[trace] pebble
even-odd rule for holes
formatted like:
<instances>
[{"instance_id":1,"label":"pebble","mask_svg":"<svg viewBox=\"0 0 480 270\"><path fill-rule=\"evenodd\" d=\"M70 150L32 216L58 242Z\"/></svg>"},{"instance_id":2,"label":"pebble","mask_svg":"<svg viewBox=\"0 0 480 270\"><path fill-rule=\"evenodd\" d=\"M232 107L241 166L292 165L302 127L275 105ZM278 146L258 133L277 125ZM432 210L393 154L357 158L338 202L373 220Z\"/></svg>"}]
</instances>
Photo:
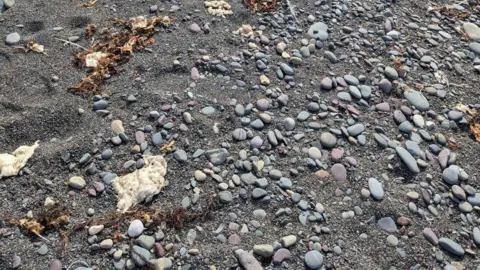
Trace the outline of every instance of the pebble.
<instances>
[{"instance_id":1,"label":"pebble","mask_svg":"<svg viewBox=\"0 0 480 270\"><path fill-rule=\"evenodd\" d=\"M311 38L318 39L322 41L324 41L328 39L328 26L325 24L321 22L317 22L317 23L312 24L307 32L307 33Z\"/></svg>"},{"instance_id":2,"label":"pebble","mask_svg":"<svg viewBox=\"0 0 480 270\"><path fill-rule=\"evenodd\" d=\"M207 116L210 116L214 114L215 112L215 108L214 108L211 106L206 106L208 107L204 107L201 111L201 113Z\"/></svg>"},{"instance_id":3,"label":"pebble","mask_svg":"<svg viewBox=\"0 0 480 270\"><path fill-rule=\"evenodd\" d=\"M451 165L443 171L442 176L443 180L448 184L453 185L457 185L459 181L459 172L460 174L458 167Z\"/></svg>"},{"instance_id":4,"label":"pebble","mask_svg":"<svg viewBox=\"0 0 480 270\"><path fill-rule=\"evenodd\" d=\"M336 137L332 134L328 132L323 132L320 137L320 141L322 145L329 148L333 148L336 145L337 141Z\"/></svg>"},{"instance_id":5,"label":"pebble","mask_svg":"<svg viewBox=\"0 0 480 270\"><path fill-rule=\"evenodd\" d=\"M47 254L49 250L48 251L48 246L46 244L42 244L37 250L37 252L39 255L43 255L42 256Z\"/></svg>"},{"instance_id":6,"label":"pebble","mask_svg":"<svg viewBox=\"0 0 480 270\"><path fill-rule=\"evenodd\" d=\"M275 253L273 257L273 263L276 265L280 264L286 260L288 260L291 256L291 252L287 249L283 248L279 248Z\"/></svg>"},{"instance_id":7,"label":"pebble","mask_svg":"<svg viewBox=\"0 0 480 270\"><path fill-rule=\"evenodd\" d=\"M390 93L392 88L392 86L391 82L387 79L383 79L379 82L378 86L382 91L386 93Z\"/></svg>"},{"instance_id":8,"label":"pebble","mask_svg":"<svg viewBox=\"0 0 480 270\"><path fill-rule=\"evenodd\" d=\"M151 236L145 235L141 235L135 240L135 244L136 243L142 247L149 250L152 249L155 243L155 238Z\"/></svg>"},{"instance_id":9,"label":"pebble","mask_svg":"<svg viewBox=\"0 0 480 270\"><path fill-rule=\"evenodd\" d=\"M151 254L148 250L138 246L134 245L133 248L134 249L136 253L131 252L130 255L131 259L133 260L136 265L141 266L145 266L150 259L151 255Z\"/></svg>"},{"instance_id":10,"label":"pebble","mask_svg":"<svg viewBox=\"0 0 480 270\"><path fill-rule=\"evenodd\" d=\"M427 241L428 241L433 245L437 246L439 242L438 238L434 232L429 228L425 228L423 231L423 234Z\"/></svg>"},{"instance_id":11,"label":"pebble","mask_svg":"<svg viewBox=\"0 0 480 270\"><path fill-rule=\"evenodd\" d=\"M473 238L474 242L478 245L480 245L480 231L479 227L475 227L474 229L473 227Z\"/></svg>"},{"instance_id":12,"label":"pebble","mask_svg":"<svg viewBox=\"0 0 480 270\"><path fill-rule=\"evenodd\" d=\"M62 270L62 264L59 260L55 259L51 261L49 267L50 265L49 269L52 270Z\"/></svg>"},{"instance_id":13,"label":"pebble","mask_svg":"<svg viewBox=\"0 0 480 270\"><path fill-rule=\"evenodd\" d=\"M463 256L465 253L464 249L456 242L450 239L446 238L440 238L438 242L440 246L441 247L445 250L455 255L459 256Z\"/></svg>"},{"instance_id":14,"label":"pebble","mask_svg":"<svg viewBox=\"0 0 480 270\"><path fill-rule=\"evenodd\" d=\"M392 233L393 233L397 232L397 228L394 220L390 217L386 217L379 219L377 223L381 229L382 229L387 232Z\"/></svg>"},{"instance_id":15,"label":"pebble","mask_svg":"<svg viewBox=\"0 0 480 270\"><path fill-rule=\"evenodd\" d=\"M332 166L331 171L332 176L336 181L343 182L347 181L347 173L346 169L344 165L340 163L337 163Z\"/></svg>"},{"instance_id":16,"label":"pebble","mask_svg":"<svg viewBox=\"0 0 480 270\"><path fill-rule=\"evenodd\" d=\"M287 248L293 245L297 242L297 237L294 235L291 235L283 237L281 241L283 246L286 248Z\"/></svg>"},{"instance_id":17,"label":"pebble","mask_svg":"<svg viewBox=\"0 0 480 270\"><path fill-rule=\"evenodd\" d=\"M319 252L316 250L312 250L308 252L307 252L304 259L306 266L310 269L319 269L322 267L323 263L323 255Z\"/></svg>"},{"instance_id":18,"label":"pebble","mask_svg":"<svg viewBox=\"0 0 480 270\"><path fill-rule=\"evenodd\" d=\"M201 29L199 25L195 23L194 23L190 25L189 28L190 31L196 33L201 32Z\"/></svg>"},{"instance_id":19,"label":"pebble","mask_svg":"<svg viewBox=\"0 0 480 270\"><path fill-rule=\"evenodd\" d=\"M111 239L107 239L103 240L100 244L100 248L104 249L108 249L112 248L113 244L113 240Z\"/></svg>"},{"instance_id":20,"label":"pebble","mask_svg":"<svg viewBox=\"0 0 480 270\"><path fill-rule=\"evenodd\" d=\"M137 219L138 220L133 220L130 224L128 230L128 235L133 238L137 237L142 234L142 233L144 229L142 221Z\"/></svg>"},{"instance_id":21,"label":"pebble","mask_svg":"<svg viewBox=\"0 0 480 270\"><path fill-rule=\"evenodd\" d=\"M283 127L288 131L293 131L291 130L295 129L296 123L295 125L295 120L292 118L285 118L283 121Z\"/></svg>"},{"instance_id":22,"label":"pebble","mask_svg":"<svg viewBox=\"0 0 480 270\"><path fill-rule=\"evenodd\" d=\"M366 127L362 124L356 124L347 128L347 130L350 136L354 136L355 137L359 135L364 132L365 128Z\"/></svg>"},{"instance_id":23,"label":"pebble","mask_svg":"<svg viewBox=\"0 0 480 270\"><path fill-rule=\"evenodd\" d=\"M308 156L313 159L320 159L322 156L321 151L316 147L312 147L308 149Z\"/></svg>"},{"instance_id":24,"label":"pebble","mask_svg":"<svg viewBox=\"0 0 480 270\"><path fill-rule=\"evenodd\" d=\"M428 101L422 93L415 90L410 90L412 91L404 91L404 97L418 110L423 111L427 111L430 107L430 105Z\"/></svg>"},{"instance_id":25,"label":"pebble","mask_svg":"<svg viewBox=\"0 0 480 270\"><path fill-rule=\"evenodd\" d=\"M255 270L263 270L263 268L256 258L248 252L244 251L240 249L235 250L235 254L237 258L240 265L244 267L244 269Z\"/></svg>"},{"instance_id":26,"label":"pebble","mask_svg":"<svg viewBox=\"0 0 480 270\"><path fill-rule=\"evenodd\" d=\"M373 178L369 178L368 183L370 192L372 197L377 200L382 200L384 196L384 191L382 185L377 179Z\"/></svg>"},{"instance_id":27,"label":"pebble","mask_svg":"<svg viewBox=\"0 0 480 270\"><path fill-rule=\"evenodd\" d=\"M389 235L387 238L387 244L390 246L397 246L399 242L398 238L397 237L393 235Z\"/></svg>"},{"instance_id":28,"label":"pebble","mask_svg":"<svg viewBox=\"0 0 480 270\"><path fill-rule=\"evenodd\" d=\"M165 258L160 258L156 260L154 266L154 270L167 270L172 268L173 263L169 258L163 257Z\"/></svg>"},{"instance_id":29,"label":"pebble","mask_svg":"<svg viewBox=\"0 0 480 270\"><path fill-rule=\"evenodd\" d=\"M6 36L5 43L8 45L15 45L19 43L21 39L20 35L16 32L12 32L14 33L11 33Z\"/></svg>"},{"instance_id":30,"label":"pebble","mask_svg":"<svg viewBox=\"0 0 480 270\"><path fill-rule=\"evenodd\" d=\"M86 182L85 181L82 177L74 176L75 177L71 177L68 182L69 186L75 189L79 189L80 190L84 188L86 186Z\"/></svg>"},{"instance_id":31,"label":"pebble","mask_svg":"<svg viewBox=\"0 0 480 270\"><path fill-rule=\"evenodd\" d=\"M196 172L195 170L194 177L197 181L202 182L206 180L207 176L205 173L199 170L197 170Z\"/></svg>"},{"instance_id":32,"label":"pebble","mask_svg":"<svg viewBox=\"0 0 480 270\"><path fill-rule=\"evenodd\" d=\"M95 226L91 226L88 230L89 235L95 235L99 233L104 229L104 225L93 225Z\"/></svg>"},{"instance_id":33,"label":"pebble","mask_svg":"<svg viewBox=\"0 0 480 270\"><path fill-rule=\"evenodd\" d=\"M233 199L233 197L230 191L222 191L218 193L219 197L219 198L221 202L226 204L230 203Z\"/></svg>"},{"instance_id":34,"label":"pebble","mask_svg":"<svg viewBox=\"0 0 480 270\"><path fill-rule=\"evenodd\" d=\"M93 110L96 111L102 110L106 110L108 106L108 102L106 100L100 99L102 100L99 100L93 103Z\"/></svg>"},{"instance_id":35,"label":"pebble","mask_svg":"<svg viewBox=\"0 0 480 270\"><path fill-rule=\"evenodd\" d=\"M327 90L331 90L333 87L333 82L329 77L325 77L325 79L324 77L320 83L321 90L322 89Z\"/></svg>"},{"instance_id":36,"label":"pebble","mask_svg":"<svg viewBox=\"0 0 480 270\"><path fill-rule=\"evenodd\" d=\"M264 258L270 258L273 254L274 250L272 245L267 244L264 244L260 245L255 245L253 248L254 253Z\"/></svg>"},{"instance_id":37,"label":"pebble","mask_svg":"<svg viewBox=\"0 0 480 270\"><path fill-rule=\"evenodd\" d=\"M476 24L468 22L466 22L462 24L463 29L468 36L470 38L474 41L480 41L480 29Z\"/></svg>"},{"instance_id":38,"label":"pebble","mask_svg":"<svg viewBox=\"0 0 480 270\"><path fill-rule=\"evenodd\" d=\"M188 158L187 155L187 154L184 150L180 149L179 149L174 152L173 156L175 159L176 160L180 162L186 162Z\"/></svg>"},{"instance_id":39,"label":"pebble","mask_svg":"<svg viewBox=\"0 0 480 270\"><path fill-rule=\"evenodd\" d=\"M396 147L395 149L397 154L411 172L415 173L419 173L420 171L416 160L407 150L402 147Z\"/></svg>"}]
</instances>

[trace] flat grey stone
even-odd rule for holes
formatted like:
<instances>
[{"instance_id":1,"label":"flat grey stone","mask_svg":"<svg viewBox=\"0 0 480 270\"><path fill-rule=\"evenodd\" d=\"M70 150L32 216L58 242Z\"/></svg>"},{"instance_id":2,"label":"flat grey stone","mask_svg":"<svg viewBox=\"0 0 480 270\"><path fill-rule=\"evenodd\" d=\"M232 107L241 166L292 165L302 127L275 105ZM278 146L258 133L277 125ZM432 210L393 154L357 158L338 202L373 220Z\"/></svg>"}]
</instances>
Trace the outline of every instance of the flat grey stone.
<instances>
[{"instance_id":1,"label":"flat grey stone","mask_svg":"<svg viewBox=\"0 0 480 270\"><path fill-rule=\"evenodd\" d=\"M208 107L204 107L201 111L201 113L207 116L213 115L215 112L215 108L214 108L211 106L206 106Z\"/></svg>"},{"instance_id":2,"label":"flat grey stone","mask_svg":"<svg viewBox=\"0 0 480 270\"><path fill-rule=\"evenodd\" d=\"M145 235L140 235L135 241L135 243L139 244L142 247L148 250L149 250L154 246L155 242L155 238L151 236Z\"/></svg>"},{"instance_id":3,"label":"flat grey stone","mask_svg":"<svg viewBox=\"0 0 480 270\"><path fill-rule=\"evenodd\" d=\"M310 269L319 269L322 267L323 263L323 255L319 252L316 250L312 250L308 252L307 252L304 259L306 266Z\"/></svg>"},{"instance_id":4,"label":"flat grey stone","mask_svg":"<svg viewBox=\"0 0 480 270\"><path fill-rule=\"evenodd\" d=\"M15 45L20 42L21 38L19 34L16 32L12 32L14 33L11 33L6 36L5 43L8 45Z\"/></svg>"},{"instance_id":5,"label":"flat grey stone","mask_svg":"<svg viewBox=\"0 0 480 270\"><path fill-rule=\"evenodd\" d=\"M371 97L372 89L370 86L364 85L360 85L359 87L361 94L361 96L365 99L367 99Z\"/></svg>"},{"instance_id":6,"label":"flat grey stone","mask_svg":"<svg viewBox=\"0 0 480 270\"><path fill-rule=\"evenodd\" d=\"M337 96L338 98L343 101L350 102L352 101L351 95L347 92L342 91L337 94Z\"/></svg>"},{"instance_id":7,"label":"flat grey stone","mask_svg":"<svg viewBox=\"0 0 480 270\"><path fill-rule=\"evenodd\" d=\"M229 154L229 153L226 149L222 148L218 148L220 149L214 149L206 151L205 154L208 160L214 165L219 165L223 164L226 160Z\"/></svg>"},{"instance_id":8,"label":"flat grey stone","mask_svg":"<svg viewBox=\"0 0 480 270\"><path fill-rule=\"evenodd\" d=\"M285 75L288 75L293 76L295 72L294 71L289 65L285 63L281 63L280 66L280 68Z\"/></svg>"},{"instance_id":9,"label":"flat grey stone","mask_svg":"<svg viewBox=\"0 0 480 270\"><path fill-rule=\"evenodd\" d=\"M285 118L282 123L283 123L284 128L288 131L293 131L291 130L295 129L296 123L295 125L295 120L292 118Z\"/></svg>"},{"instance_id":10,"label":"flat grey stone","mask_svg":"<svg viewBox=\"0 0 480 270\"><path fill-rule=\"evenodd\" d=\"M365 128L365 126L364 125L359 123L360 124L357 124L350 126L347 128L347 133L348 131L349 135L355 137L359 135L364 132Z\"/></svg>"},{"instance_id":11,"label":"flat grey stone","mask_svg":"<svg viewBox=\"0 0 480 270\"><path fill-rule=\"evenodd\" d=\"M379 89L386 93L390 93L392 89L392 85L390 81L387 79L382 79L379 83L378 85Z\"/></svg>"},{"instance_id":12,"label":"flat grey stone","mask_svg":"<svg viewBox=\"0 0 480 270\"><path fill-rule=\"evenodd\" d=\"M187 155L186 151L183 150L183 149L179 149L175 151L173 155L174 159L180 162L186 162L188 158Z\"/></svg>"},{"instance_id":13,"label":"flat grey stone","mask_svg":"<svg viewBox=\"0 0 480 270\"><path fill-rule=\"evenodd\" d=\"M476 24L468 22L467 22L462 25L463 29L468 36L474 41L480 41L480 29Z\"/></svg>"},{"instance_id":14,"label":"flat grey stone","mask_svg":"<svg viewBox=\"0 0 480 270\"><path fill-rule=\"evenodd\" d=\"M411 172L415 173L419 173L421 171L420 170L417 163L415 159L407 150L402 147L396 147L395 149L397 153L400 158L408 168Z\"/></svg>"},{"instance_id":15,"label":"flat grey stone","mask_svg":"<svg viewBox=\"0 0 480 270\"><path fill-rule=\"evenodd\" d=\"M235 251L235 254L239 263L244 269L253 270L263 270L263 268L256 258L248 252L240 249L239 249Z\"/></svg>"},{"instance_id":16,"label":"flat grey stone","mask_svg":"<svg viewBox=\"0 0 480 270\"><path fill-rule=\"evenodd\" d=\"M480 245L480 229L478 227L474 227L476 228L473 228L473 238L474 242L478 245Z\"/></svg>"},{"instance_id":17,"label":"flat grey stone","mask_svg":"<svg viewBox=\"0 0 480 270\"><path fill-rule=\"evenodd\" d=\"M382 200L384 197L384 191L382 185L377 179L373 178L369 178L368 183L369 189L372 197L377 200Z\"/></svg>"},{"instance_id":18,"label":"flat grey stone","mask_svg":"<svg viewBox=\"0 0 480 270\"><path fill-rule=\"evenodd\" d=\"M134 262L136 265L141 266L145 266L150 259L151 255L150 251L139 246L134 245L133 248L134 249L136 253L132 252L130 253L130 257ZM140 254L141 256L137 255Z\"/></svg>"},{"instance_id":19,"label":"flat grey stone","mask_svg":"<svg viewBox=\"0 0 480 270\"><path fill-rule=\"evenodd\" d=\"M450 239L446 238L440 238L439 241L439 245L445 250L455 255L459 256L463 256L465 253L464 249L456 242Z\"/></svg>"},{"instance_id":20,"label":"flat grey stone","mask_svg":"<svg viewBox=\"0 0 480 270\"><path fill-rule=\"evenodd\" d=\"M474 193L476 194L467 197L467 201L474 206L480 206L480 193Z\"/></svg>"},{"instance_id":21,"label":"flat grey stone","mask_svg":"<svg viewBox=\"0 0 480 270\"><path fill-rule=\"evenodd\" d=\"M397 80L399 77L398 73L394 68L387 66L384 71L385 72L385 76L390 79L393 80Z\"/></svg>"},{"instance_id":22,"label":"flat grey stone","mask_svg":"<svg viewBox=\"0 0 480 270\"><path fill-rule=\"evenodd\" d=\"M297 116L297 120L301 122L305 121L310 117L310 113L306 111L301 111Z\"/></svg>"},{"instance_id":23,"label":"flat grey stone","mask_svg":"<svg viewBox=\"0 0 480 270\"><path fill-rule=\"evenodd\" d=\"M242 128L237 128L239 129L235 129L232 133L232 136L235 140L240 141L246 140L247 136L247 132Z\"/></svg>"},{"instance_id":24,"label":"flat grey stone","mask_svg":"<svg viewBox=\"0 0 480 270\"><path fill-rule=\"evenodd\" d=\"M355 86L350 86L348 89L350 94L352 94L350 95L357 99L361 99L362 98L362 94L359 89Z\"/></svg>"},{"instance_id":25,"label":"flat grey stone","mask_svg":"<svg viewBox=\"0 0 480 270\"><path fill-rule=\"evenodd\" d=\"M390 233L394 233L397 232L397 228L394 220L390 217L384 217L384 218L379 219L377 223L380 228L385 231Z\"/></svg>"},{"instance_id":26,"label":"flat grey stone","mask_svg":"<svg viewBox=\"0 0 480 270\"><path fill-rule=\"evenodd\" d=\"M223 203L227 204L231 202L233 199L232 193L229 191L222 191L218 193L220 201Z\"/></svg>"},{"instance_id":27,"label":"flat grey stone","mask_svg":"<svg viewBox=\"0 0 480 270\"><path fill-rule=\"evenodd\" d=\"M430 105L428 101L422 93L415 90L411 90L409 91L405 91L404 93L404 97L417 109L421 111L425 111L428 110Z\"/></svg>"},{"instance_id":28,"label":"flat grey stone","mask_svg":"<svg viewBox=\"0 0 480 270\"><path fill-rule=\"evenodd\" d=\"M473 52L478 55L480 55L480 43L474 42L473 42L469 44L469 49Z\"/></svg>"},{"instance_id":29,"label":"flat grey stone","mask_svg":"<svg viewBox=\"0 0 480 270\"><path fill-rule=\"evenodd\" d=\"M443 170L442 176L443 180L448 184L453 185L457 185L459 181L459 170L457 167L453 166L449 166L449 167Z\"/></svg>"},{"instance_id":30,"label":"flat grey stone","mask_svg":"<svg viewBox=\"0 0 480 270\"><path fill-rule=\"evenodd\" d=\"M331 78L327 77L325 77L325 79L324 77L320 83L321 90L322 89L327 90L331 90L333 87L333 82Z\"/></svg>"},{"instance_id":31,"label":"flat grey stone","mask_svg":"<svg viewBox=\"0 0 480 270\"><path fill-rule=\"evenodd\" d=\"M343 78L345 81L346 82L350 85L354 85L355 86L359 85L359 81L355 76L351 75L345 75Z\"/></svg>"},{"instance_id":32,"label":"flat grey stone","mask_svg":"<svg viewBox=\"0 0 480 270\"><path fill-rule=\"evenodd\" d=\"M320 139L321 144L326 147L331 148L335 146L337 141L336 137L332 134L329 132L325 132L321 134Z\"/></svg>"}]
</instances>

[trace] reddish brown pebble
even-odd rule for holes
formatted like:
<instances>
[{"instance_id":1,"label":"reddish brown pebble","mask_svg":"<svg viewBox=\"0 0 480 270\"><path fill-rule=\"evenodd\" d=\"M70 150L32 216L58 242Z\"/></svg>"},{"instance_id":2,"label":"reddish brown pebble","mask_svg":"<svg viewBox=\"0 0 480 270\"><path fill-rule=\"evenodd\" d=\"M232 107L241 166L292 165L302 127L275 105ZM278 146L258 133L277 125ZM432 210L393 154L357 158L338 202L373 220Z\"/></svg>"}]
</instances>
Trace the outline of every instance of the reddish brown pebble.
<instances>
[{"instance_id":1,"label":"reddish brown pebble","mask_svg":"<svg viewBox=\"0 0 480 270\"><path fill-rule=\"evenodd\" d=\"M233 245L237 245L240 244L241 240L239 236L235 234L232 234L228 239L229 244Z\"/></svg>"},{"instance_id":2,"label":"reddish brown pebble","mask_svg":"<svg viewBox=\"0 0 480 270\"><path fill-rule=\"evenodd\" d=\"M155 250L157 257L159 257L160 258L165 256L165 251L163 247L160 243L155 243Z\"/></svg>"},{"instance_id":3,"label":"reddish brown pebble","mask_svg":"<svg viewBox=\"0 0 480 270\"><path fill-rule=\"evenodd\" d=\"M410 219L406 217L399 217L397 220L397 224L401 225L402 226L407 226L411 224L411 219Z\"/></svg>"},{"instance_id":4,"label":"reddish brown pebble","mask_svg":"<svg viewBox=\"0 0 480 270\"><path fill-rule=\"evenodd\" d=\"M321 178L319 179L324 179L329 177L329 173L327 171L323 170L318 170L320 171L315 172L316 177Z\"/></svg>"},{"instance_id":5,"label":"reddish brown pebble","mask_svg":"<svg viewBox=\"0 0 480 270\"><path fill-rule=\"evenodd\" d=\"M97 196L97 193L95 189L91 188L89 188L87 192L88 192L89 195L94 197Z\"/></svg>"},{"instance_id":6,"label":"reddish brown pebble","mask_svg":"<svg viewBox=\"0 0 480 270\"><path fill-rule=\"evenodd\" d=\"M50 263L50 268L48 269L53 270L62 270L62 263L58 260L52 260Z\"/></svg>"},{"instance_id":7,"label":"reddish brown pebble","mask_svg":"<svg viewBox=\"0 0 480 270\"><path fill-rule=\"evenodd\" d=\"M339 162L342 158L344 154L344 150L343 149L335 148L333 148L331 153L331 157L334 162Z\"/></svg>"},{"instance_id":8,"label":"reddish brown pebble","mask_svg":"<svg viewBox=\"0 0 480 270\"><path fill-rule=\"evenodd\" d=\"M284 261L289 259L291 255L291 253L288 249L282 248L278 250L277 250L274 255L273 258L273 263L275 264L279 264L283 262Z\"/></svg>"},{"instance_id":9,"label":"reddish brown pebble","mask_svg":"<svg viewBox=\"0 0 480 270\"><path fill-rule=\"evenodd\" d=\"M99 182L94 182L93 185L95 190L100 193L104 191L105 187L103 183Z\"/></svg>"}]
</instances>

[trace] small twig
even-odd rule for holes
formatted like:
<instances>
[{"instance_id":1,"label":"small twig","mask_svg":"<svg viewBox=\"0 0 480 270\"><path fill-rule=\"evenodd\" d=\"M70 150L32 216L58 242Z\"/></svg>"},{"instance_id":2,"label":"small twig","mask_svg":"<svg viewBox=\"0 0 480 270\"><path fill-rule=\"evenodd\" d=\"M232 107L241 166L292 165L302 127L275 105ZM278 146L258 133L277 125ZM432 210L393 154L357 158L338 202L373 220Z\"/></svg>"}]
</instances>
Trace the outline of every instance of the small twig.
<instances>
[{"instance_id":1,"label":"small twig","mask_svg":"<svg viewBox=\"0 0 480 270\"><path fill-rule=\"evenodd\" d=\"M48 243L50 243L50 240L49 240L41 235L39 234L34 234L37 236Z\"/></svg>"},{"instance_id":2,"label":"small twig","mask_svg":"<svg viewBox=\"0 0 480 270\"><path fill-rule=\"evenodd\" d=\"M291 4L290 0L286 0L287 5L289 8L290 12L294 18L297 23L299 23L299 22L294 11L293 5Z\"/></svg>"},{"instance_id":3,"label":"small twig","mask_svg":"<svg viewBox=\"0 0 480 270\"><path fill-rule=\"evenodd\" d=\"M88 49L78 44L71 42L70 41L58 38L54 38L60 41L65 42L64 46L66 44L68 44L73 45L84 50L85 51L89 51Z\"/></svg>"}]
</instances>

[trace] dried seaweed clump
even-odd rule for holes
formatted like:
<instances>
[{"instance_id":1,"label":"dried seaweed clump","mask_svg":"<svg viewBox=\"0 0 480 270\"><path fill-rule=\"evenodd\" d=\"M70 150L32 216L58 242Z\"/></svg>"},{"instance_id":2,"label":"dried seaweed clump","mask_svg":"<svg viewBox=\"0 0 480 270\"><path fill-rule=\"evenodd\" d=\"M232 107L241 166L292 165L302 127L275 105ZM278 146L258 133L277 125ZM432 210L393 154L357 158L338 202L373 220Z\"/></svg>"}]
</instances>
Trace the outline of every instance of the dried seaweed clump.
<instances>
[{"instance_id":1,"label":"dried seaweed clump","mask_svg":"<svg viewBox=\"0 0 480 270\"><path fill-rule=\"evenodd\" d=\"M276 0L244 0L246 6L255 12L271 12L275 11L276 7Z\"/></svg>"},{"instance_id":2,"label":"dried seaweed clump","mask_svg":"<svg viewBox=\"0 0 480 270\"><path fill-rule=\"evenodd\" d=\"M141 202L145 201L148 202L152 200L153 196L159 193L163 187L165 182L164 178L166 171L167 164L165 159L161 156L144 156L145 165L144 167L131 173L114 179L113 184L118 199L117 210L121 212L126 212L131 207L136 205Z\"/></svg>"},{"instance_id":3,"label":"dried seaweed clump","mask_svg":"<svg viewBox=\"0 0 480 270\"><path fill-rule=\"evenodd\" d=\"M75 58L75 64L81 68L91 68L87 75L78 85L69 89L78 92L93 94L99 93L101 85L105 79L112 75L117 74L117 67L129 61L129 56L135 51L141 50L151 45L155 42L153 36L156 32L156 27L169 25L175 20L172 18L159 16L155 17L147 18L140 16L141 17L132 18L128 20L118 19L114 19L115 25L120 27L121 30L113 28L103 31L101 35L101 41L96 41L91 45L89 49L78 53ZM87 32L93 34L93 26L88 26Z\"/></svg>"},{"instance_id":4,"label":"dried seaweed clump","mask_svg":"<svg viewBox=\"0 0 480 270\"><path fill-rule=\"evenodd\" d=\"M465 10L462 6L457 4L452 4L454 5L442 5L429 7L427 11L429 12L433 11L437 11L443 14L453 16L458 18L461 19L469 18L472 14L467 10Z\"/></svg>"},{"instance_id":5,"label":"dried seaweed clump","mask_svg":"<svg viewBox=\"0 0 480 270\"><path fill-rule=\"evenodd\" d=\"M31 219L25 218L16 220L16 219L9 220L8 223L12 225L15 225L43 239L49 241L41 235L45 230L54 229L58 228L59 226L64 225L69 223L69 216L73 213L69 212L65 212L63 207L58 205L54 205L43 212L39 214L37 219Z\"/></svg>"}]
</instances>

